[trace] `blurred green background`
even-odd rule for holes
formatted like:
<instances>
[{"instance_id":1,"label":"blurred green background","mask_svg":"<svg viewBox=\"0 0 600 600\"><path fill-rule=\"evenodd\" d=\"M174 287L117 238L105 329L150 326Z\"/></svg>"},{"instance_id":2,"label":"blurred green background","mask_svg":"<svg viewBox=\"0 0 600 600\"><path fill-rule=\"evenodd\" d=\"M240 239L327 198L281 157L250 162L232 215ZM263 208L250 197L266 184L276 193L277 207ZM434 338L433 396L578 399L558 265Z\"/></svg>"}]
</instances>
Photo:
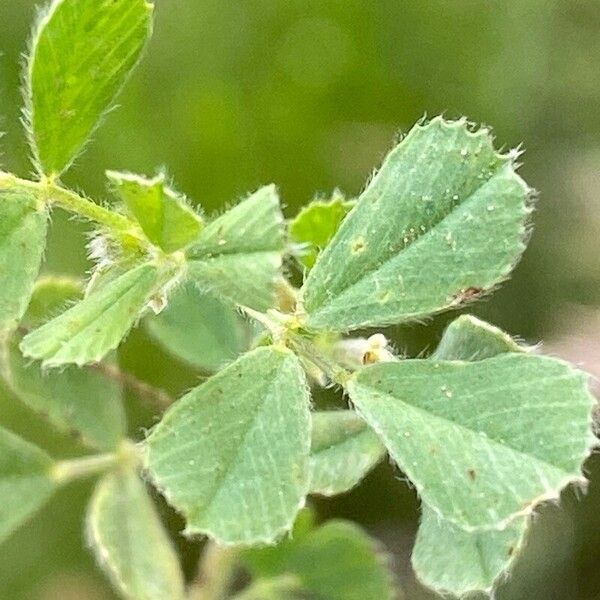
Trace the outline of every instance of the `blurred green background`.
<instances>
[{"instance_id":1,"label":"blurred green background","mask_svg":"<svg viewBox=\"0 0 600 600\"><path fill-rule=\"evenodd\" d=\"M594 0L287 0L156 0L156 30L146 58L120 98L120 109L110 115L65 181L102 200L107 198L103 173L109 167L151 174L165 165L178 187L211 213L265 183L278 184L289 217L317 193L328 193L337 185L349 195L357 194L396 136L424 115L462 116L494 126L500 146L525 145L523 176L540 191L531 246L513 278L496 295L470 309L533 344L544 340L545 351L571 360L600 375L600 1ZM102 600L115 597L94 567L80 532L88 483L69 488L0 548L0 598L20 600ZM591 483L587 492L568 490L560 506L544 506L535 522L530 542L512 577L500 588L498 599L600 599L600 460L587 462ZM322 517L337 515L355 519L380 538L390 552L407 599L431 598L412 578L408 558L418 518L418 502L397 471L383 464L352 494L315 504ZM8 133L0 140L3 168L27 175L30 169L20 124L19 66L35 11L35 0L0 0L0 128ZM131 335L120 353L124 368L176 395L198 380L198 376L155 348L141 330ZM46 270L82 274L90 267L84 250L85 227L55 215ZM0 422L63 457L78 451L4 393L0 396ZM427 324L392 331L398 348L413 355L433 347L449 315ZM139 437L156 416L132 396L128 398L132 434ZM192 572L200 544L180 543L188 571ZM174 531L182 524L165 508Z\"/></svg>"}]
</instances>

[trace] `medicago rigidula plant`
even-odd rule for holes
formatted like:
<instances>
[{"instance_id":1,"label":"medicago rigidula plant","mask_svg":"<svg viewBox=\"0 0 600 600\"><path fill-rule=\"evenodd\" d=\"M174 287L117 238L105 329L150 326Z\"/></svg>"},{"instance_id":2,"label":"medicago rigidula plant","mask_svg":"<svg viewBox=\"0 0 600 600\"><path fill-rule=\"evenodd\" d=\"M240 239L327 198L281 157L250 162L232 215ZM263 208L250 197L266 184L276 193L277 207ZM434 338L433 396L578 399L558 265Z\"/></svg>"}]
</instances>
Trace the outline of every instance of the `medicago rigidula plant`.
<instances>
[{"instance_id":1,"label":"medicago rigidula plant","mask_svg":"<svg viewBox=\"0 0 600 600\"><path fill-rule=\"evenodd\" d=\"M103 206L62 185L61 177L90 138L141 55L152 30L152 5L142 0L54 0L38 18L25 67L25 122L36 175L32 180L0 172L0 321L3 332L2 373L7 385L24 404L64 432L75 433L91 453L62 461L5 429L0 429L0 539L9 535L62 485L81 476L99 476L86 518L86 536L99 562L123 597L138 599L314 597L337 600L394 598L395 588L380 548L354 524L336 520L318 526L303 508L309 495L331 496L351 489L388 454L420 494L423 516L412 558L417 576L430 588L459 596L472 591L489 591L519 556L533 512L542 501L557 500L565 485L583 485L582 464L594 446L587 376L562 361L539 355L491 325L464 315L452 322L431 357L414 360L397 357L379 329L461 307L487 293L508 277L526 247L532 192L516 172L517 152L498 153L489 130L438 117L415 125L390 153L362 193L351 201L336 192L330 200L315 200L288 223L283 217L276 186L264 186L216 218L207 219L164 177L107 171L107 182L115 198L114 207ZM132 382L118 367L114 350L141 319L154 339L177 358L212 376L176 401L159 395L166 412L141 440L129 438L119 382ZM56 206L90 222L94 228L89 250L97 265L88 282L51 275L39 277L51 212ZM209 536L199 580L186 586L178 558L145 485L153 485L186 520L185 536ZM311 388L334 385L349 402L345 410L316 412L311 406ZM305 281L297 290L286 279L281 265L287 257L295 259ZM241 569L251 578L241 591L235 585ZM373 329L367 339L351 335L351 331Z\"/></svg>"}]
</instances>

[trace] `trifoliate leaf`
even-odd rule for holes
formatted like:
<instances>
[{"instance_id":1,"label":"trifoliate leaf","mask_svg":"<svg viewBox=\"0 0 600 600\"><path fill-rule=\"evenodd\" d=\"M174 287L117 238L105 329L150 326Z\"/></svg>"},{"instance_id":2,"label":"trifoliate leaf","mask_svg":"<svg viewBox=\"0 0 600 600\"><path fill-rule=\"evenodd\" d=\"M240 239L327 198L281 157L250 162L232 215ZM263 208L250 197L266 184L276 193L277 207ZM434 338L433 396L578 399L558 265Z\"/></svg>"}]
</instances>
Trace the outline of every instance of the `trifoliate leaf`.
<instances>
[{"instance_id":1,"label":"trifoliate leaf","mask_svg":"<svg viewBox=\"0 0 600 600\"><path fill-rule=\"evenodd\" d=\"M152 29L152 5L145 0L54 0L42 15L34 32L25 77L26 116L37 169L48 175L58 175L70 165L111 105L139 58Z\"/></svg>"},{"instance_id":2,"label":"trifoliate leaf","mask_svg":"<svg viewBox=\"0 0 600 600\"><path fill-rule=\"evenodd\" d=\"M239 356L249 345L251 334L249 325L233 307L212 294L202 292L191 282L174 291L167 308L158 315L147 318L146 325L150 333L163 347L174 355L197 368L210 372L215 372Z\"/></svg>"},{"instance_id":3,"label":"trifoliate leaf","mask_svg":"<svg viewBox=\"0 0 600 600\"><path fill-rule=\"evenodd\" d=\"M93 367L80 368L75 366L67 366L61 370L43 371L39 364L23 357L18 347L19 339L16 337L6 342L3 364L4 376L9 386L24 404L36 412L43 415L59 430L74 435L88 446L102 450L113 450L123 438L125 434L125 417L122 401L122 390L120 385L109 379Z\"/></svg>"},{"instance_id":4,"label":"trifoliate leaf","mask_svg":"<svg viewBox=\"0 0 600 600\"><path fill-rule=\"evenodd\" d=\"M309 484L310 423L309 398L303 371L295 355L287 350L276 347L261 347L248 353L189 393L169 409L147 440L147 465L152 479L171 504L186 516L188 534L204 533L223 543L255 544L271 542L290 528L308 490Z\"/></svg>"},{"instance_id":5,"label":"trifoliate leaf","mask_svg":"<svg viewBox=\"0 0 600 600\"><path fill-rule=\"evenodd\" d=\"M51 471L54 463L46 453L32 444L0 427L0 499L0 543L42 506L50 497L57 487L52 477Z\"/></svg>"},{"instance_id":6,"label":"trifoliate leaf","mask_svg":"<svg viewBox=\"0 0 600 600\"><path fill-rule=\"evenodd\" d=\"M386 451L378 436L372 430L353 410L315 412L312 416L312 437L311 460L312 470L311 493L329 496L343 493L358 484L364 477L383 457Z\"/></svg>"},{"instance_id":7,"label":"trifoliate leaf","mask_svg":"<svg viewBox=\"0 0 600 600\"><path fill-rule=\"evenodd\" d=\"M42 360L45 367L54 367L70 363L80 365L99 361L111 350L117 347L120 342L139 317L153 296L164 284L163 275L155 264L142 264L120 275L59 316L25 336L20 346L23 355L36 359Z\"/></svg>"},{"instance_id":8,"label":"trifoliate leaf","mask_svg":"<svg viewBox=\"0 0 600 600\"><path fill-rule=\"evenodd\" d=\"M498 578L510 568L524 542L529 516L518 517L503 530L490 530L478 532L468 532L442 518L426 505L422 503L422 517L412 556L412 564L418 578L426 585L443 593L451 593L459 596L476 591L490 592ZM463 315L453 321L447 328L433 357L440 360L481 360L504 353L513 352L524 352L525 348L518 345L509 335L497 328L470 315Z\"/></svg>"},{"instance_id":9,"label":"trifoliate leaf","mask_svg":"<svg viewBox=\"0 0 600 600\"><path fill-rule=\"evenodd\" d=\"M476 362L445 362L429 360L411 360L371 365L358 372L348 384L351 399L363 417L379 435L393 458L416 487L424 502L438 514L466 530L502 528L517 517L530 513L537 504L546 499L557 498L562 488L572 481L583 481L581 466L593 444L590 415L594 400L587 388L587 376L559 360L524 354L506 354Z\"/></svg>"},{"instance_id":10,"label":"trifoliate leaf","mask_svg":"<svg viewBox=\"0 0 600 600\"><path fill-rule=\"evenodd\" d=\"M196 244L187 250L190 278L203 290L213 291L231 301L258 310L265 310L275 305L275 285L281 265L284 242L283 220L276 188L272 185L260 189L248 198L207 225L201 233Z\"/></svg>"},{"instance_id":11,"label":"trifoliate leaf","mask_svg":"<svg viewBox=\"0 0 600 600\"><path fill-rule=\"evenodd\" d=\"M440 517L425 505L412 556L412 564L419 579L426 585L441 593L462 596L468 593L478 591L490 593L495 580L512 565L523 543L527 526L526 517L521 517L510 523L504 529L478 532L468 532Z\"/></svg>"},{"instance_id":12,"label":"trifoliate leaf","mask_svg":"<svg viewBox=\"0 0 600 600\"><path fill-rule=\"evenodd\" d=\"M513 352L523 352L527 349L520 345L509 335L498 328L483 321L471 315L461 315L447 327L437 348L432 355L432 359L445 360L477 361L492 357L502 353Z\"/></svg>"},{"instance_id":13,"label":"trifoliate leaf","mask_svg":"<svg viewBox=\"0 0 600 600\"><path fill-rule=\"evenodd\" d=\"M281 576L286 575L294 576L300 587L309 597L330 600L360 600L373 599L390 600L395 597L391 574L386 568L384 558L378 554L373 540L354 524L345 521L338 520L329 522L298 539L292 538L284 541L274 548L246 550L242 555L242 561L254 577L270 577L275 573ZM260 555L266 552L269 556L268 562L263 561ZM261 568L267 566L266 572Z\"/></svg>"},{"instance_id":14,"label":"trifoliate leaf","mask_svg":"<svg viewBox=\"0 0 600 600\"><path fill-rule=\"evenodd\" d=\"M94 551L100 565L124 597L133 600L179 600L184 598L184 583L179 561L168 535L162 525L153 503L136 473L123 470L106 475L98 484L89 507L86 526L88 540Z\"/></svg>"},{"instance_id":15,"label":"trifoliate leaf","mask_svg":"<svg viewBox=\"0 0 600 600\"><path fill-rule=\"evenodd\" d=\"M508 276L525 247L528 187L515 172L514 155L500 155L495 150L488 130L470 131L465 121L449 122L436 118L424 125L417 125L389 155L309 274L304 286L304 306L308 327L340 331L413 320L460 305L488 291Z\"/></svg>"},{"instance_id":16,"label":"trifoliate leaf","mask_svg":"<svg viewBox=\"0 0 600 600\"><path fill-rule=\"evenodd\" d=\"M40 206L36 198L27 192L2 190L0 194L0 330L10 329L16 325L26 310L40 266L46 242L47 222L47 211L44 206Z\"/></svg>"},{"instance_id":17,"label":"trifoliate leaf","mask_svg":"<svg viewBox=\"0 0 600 600\"><path fill-rule=\"evenodd\" d=\"M169 188L162 174L152 179L148 179L137 175L108 171L107 175L121 198L133 215L150 241L167 252L173 252L182 248L192 242L197 237L203 226L202 220L186 202L185 198Z\"/></svg>"},{"instance_id":18,"label":"trifoliate leaf","mask_svg":"<svg viewBox=\"0 0 600 600\"><path fill-rule=\"evenodd\" d=\"M340 192L335 192L329 201L315 200L303 208L289 224L289 233L293 241L302 246L298 251L298 259L307 270L313 267L321 250L326 247L337 231L342 221L355 204L354 200L348 202Z\"/></svg>"}]
</instances>

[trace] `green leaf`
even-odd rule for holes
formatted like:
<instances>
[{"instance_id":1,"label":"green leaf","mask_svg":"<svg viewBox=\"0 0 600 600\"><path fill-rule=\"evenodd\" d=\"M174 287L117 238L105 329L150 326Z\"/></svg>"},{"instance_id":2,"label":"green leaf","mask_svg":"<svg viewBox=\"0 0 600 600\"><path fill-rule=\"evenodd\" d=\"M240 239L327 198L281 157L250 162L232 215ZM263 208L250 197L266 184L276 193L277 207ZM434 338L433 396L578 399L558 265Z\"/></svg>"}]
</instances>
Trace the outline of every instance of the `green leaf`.
<instances>
[{"instance_id":1,"label":"green leaf","mask_svg":"<svg viewBox=\"0 0 600 600\"><path fill-rule=\"evenodd\" d=\"M383 457L386 451L378 437L373 431L353 410L315 412L312 416L312 439L311 458L312 470L311 493L329 496L342 493L357 485L364 477Z\"/></svg>"},{"instance_id":2,"label":"green leaf","mask_svg":"<svg viewBox=\"0 0 600 600\"><path fill-rule=\"evenodd\" d=\"M27 192L2 190L0 194L0 330L10 329L16 325L26 310L41 263L46 241L48 215L45 206L39 204L35 197Z\"/></svg>"},{"instance_id":3,"label":"green leaf","mask_svg":"<svg viewBox=\"0 0 600 600\"><path fill-rule=\"evenodd\" d=\"M445 360L477 361L492 357L502 353L513 352L523 352L527 349L521 346L509 335L498 328L483 321L471 315L462 315L449 324L436 350L432 355L432 359Z\"/></svg>"},{"instance_id":4,"label":"green leaf","mask_svg":"<svg viewBox=\"0 0 600 600\"><path fill-rule=\"evenodd\" d=\"M271 577L273 571L279 575L291 575L296 577L301 589L308 593L309 597L327 600L362 600L371 599L390 600L395 597L391 576L384 563L383 557L378 555L374 542L359 528L350 522L334 520L298 539L287 539L275 548L255 549L245 551L242 557L242 561L254 577ZM266 563L260 559L261 553L269 552L270 560ZM261 565L269 564L266 572L262 571Z\"/></svg>"},{"instance_id":5,"label":"green leaf","mask_svg":"<svg viewBox=\"0 0 600 600\"><path fill-rule=\"evenodd\" d=\"M43 371L38 364L24 358L18 348L20 336L16 333L4 340L2 362L3 376L7 384L25 405L44 416L58 429L74 435L87 445L100 450L114 450L125 435L125 420L121 386L104 375L95 368L80 368L69 366L57 371ZM25 327L37 326L62 309L67 302L81 298L82 285L79 280L63 276L44 276L36 282L31 301L23 320Z\"/></svg>"},{"instance_id":6,"label":"green leaf","mask_svg":"<svg viewBox=\"0 0 600 600\"><path fill-rule=\"evenodd\" d=\"M175 291L169 301L167 308L158 315L146 319L146 326L153 337L167 350L184 361L204 371L213 372L218 370L241 354L249 345L251 334L249 325L230 304L224 302L213 294L200 292L196 285L188 283Z\"/></svg>"},{"instance_id":7,"label":"green leaf","mask_svg":"<svg viewBox=\"0 0 600 600\"><path fill-rule=\"evenodd\" d=\"M26 312L22 320L23 325L28 328L36 327L65 310L68 305L81 299L83 295L83 282L78 279L62 275L44 275L37 280Z\"/></svg>"},{"instance_id":8,"label":"green leaf","mask_svg":"<svg viewBox=\"0 0 600 600\"><path fill-rule=\"evenodd\" d=\"M528 514L543 500L557 498L562 488L571 481L582 481L581 465L593 445L590 413L595 401L587 388L587 376L559 360L524 354L505 354L477 362L443 362L428 360L412 360L371 365L358 372L348 385L350 396L358 411L380 436L391 455L415 486L426 504L438 514L466 530L502 528L518 516Z\"/></svg>"},{"instance_id":9,"label":"green leaf","mask_svg":"<svg viewBox=\"0 0 600 600\"><path fill-rule=\"evenodd\" d=\"M152 179L148 179L137 175L108 171L107 176L114 186L119 195L140 225L150 241L167 252L173 252L182 248L192 242L197 237L203 226L202 220L187 203L185 198L166 185L164 173L159 175Z\"/></svg>"},{"instance_id":10,"label":"green leaf","mask_svg":"<svg viewBox=\"0 0 600 600\"><path fill-rule=\"evenodd\" d=\"M75 436L88 446L101 450L113 450L123 438L126 432L121 386L109 379L94 367L83 368L68 366L60 370L44 371L39 364L24 358L18 348L19 339L16 337L6 342L3 362L4 376L9 386L21 401L34 411L43 415L58 429Z\"/></svg>"},{"instance_id":11,"label":"green leaf","mask_svg":"<svg viewBox=\"0 0 600 600\"><path fill-rule=\"evenodd\" d=\"M0 543L42 506L50 497L57 487L51 476L53 461L44 451L4 429L0 427L0 497L2 501L0 505Z\"/></svg>"},{"instance_id":12,"label":"green leaf","mask_svg":"<svg viewBox=\"0 0 600 600\"><path fill-rule=\"evenodd\" d=\"M462 304L488 291L507 277L525 248L527 205L530 190L514 170L514 154L502 155L495 152L489 132L484 129L472 133L465 121L447 122L439 117L424 125L417 125L390 154L313 268L305 283L303 295L308 326L315 329L346 330L418 319Z\"/></svg>"},{"instance_id":13,"label":"green leaf","mask_svg":"<svg viewBox=\"0 0 600 600\"><path fill-rule=\"evenodd\" d=\"M494 583L511 565L523 544L527 527L525 518L520 518L509 524L505 529L479 532L468 532L444 519L440 519L437 514L426 506L422 506L423 514L413 551L412 560L413 567L421 582L441 593L449 593L461 596L471 592L479 591L491 593Z\"/></svg>"},{"instance_id":14,"label":"green leaf","mask_svg":"<svg viewBox=\"0 0 600 600\"><path fill-rule=\"evenodd\" d=\"M74 363L80 366L88 363L100 361L109 351L115 349L149 303L153 295L158 293L165 281L157 266L147 263L138 266L120 275L107 283L70 309L24 337L20 347L25 356L42 360L45 367L54 367L69 363Z\"/></svg>"},{"instance_id":15,"label":"green leaf","mask_svg":"<svg viewBox=\"0 0 600 600\"><path fill-rule=\"evenodd\" d=\"M97 126L101 118L109 108L139 59L152 28L152 5L144 0L54 0L42 15L34 32L25 77L26 118L36 165L40 173L55 176L67 169Z\"/></svg>"},{"instance_id":16,"label":"green leaf","mask_svg":"<svg viewBox=\"0 0 600 600\"><path fill-rule=\"evenodd\" d=\"M283 219L275 186L271 185L262 188L206 226L196 242L187 252L190 276L203 291L212 291L235 303L259 310L265 310L275 305L275 284L281 268L284 239Z\"/></svg>"},{"instance_id":17,"label":"green leaf","mask_svg":"<svg viewBox=\"0 0 600 600\"><path fill-rule=\"evenodd\" d=\"M92 498L88 512L86 525L88 541L94 550L99 563L123 596L132 600L178 600L184 598L184 581L177 555L168 535L162 525L153 503L136 473L128 471L120 471L105 476L99 483Z\"/></svg>"},{"instance_id":18,"label":"green leaf","mask_svg":"<svg viewBox=\"0 0 600 600\"><path fill-rule=\"evenodd\" d=\"M293 241L303 246L297 259L308 269L312 269L321 250L326 247L337 231L341 223L347 214L355 205L356 201L347 201L341 193L336 191L329 201L315 200L303 208L289 224L289 233Z\"/></svg>"},{"instance_id":19,"label":"green leaf","mask_svg":"<svg viewBox=\"0 0 600 600\"><path fill-rule=\"evenodd\" d=\"M305 506L298 514L291 530L280 540L274 545L255 546L238 550L238 557L245 568L256 578L274 578L282 574L283 564L286 558L288 551L292 551L296 544L312 532L316 526L316 516L312 510Z\"/></svg>"},{"instance_id":20,"label":"green leaf","mask_svg":"<svg viewBox=\"0 0 600 600\"><path fill-rule=\"evenodd\" d=\"M422 518L412 555L412 564L418 578L426 585L443 593L450 593L460 596L475 591L491 592L495 582L510 568L524 543L529 517L518 517L504 529L478 532L468 532L440 517L423 503ZM447 328L433 357L440 360L482 360L508 352L525 352L525 348L518 345L509 335L497 328L470 315L463 315L453 321Z\"/></svg>"},{"instance_id":21,"label":"green leaf","mask_svg":"<svg viewBox=\"0 0 600 600\"><path fill-rule=\"evenodd\" d=\"M171 504L186 516L188 534L204 533L225 544L270 543L290 528L308 490L309 480L310 424L309 397L303 371L295 355L287 350L276 347L261 347L248 353L189 393L169 409L147 440L147 466L153 480Z\"/></svg>"}]
</instances>

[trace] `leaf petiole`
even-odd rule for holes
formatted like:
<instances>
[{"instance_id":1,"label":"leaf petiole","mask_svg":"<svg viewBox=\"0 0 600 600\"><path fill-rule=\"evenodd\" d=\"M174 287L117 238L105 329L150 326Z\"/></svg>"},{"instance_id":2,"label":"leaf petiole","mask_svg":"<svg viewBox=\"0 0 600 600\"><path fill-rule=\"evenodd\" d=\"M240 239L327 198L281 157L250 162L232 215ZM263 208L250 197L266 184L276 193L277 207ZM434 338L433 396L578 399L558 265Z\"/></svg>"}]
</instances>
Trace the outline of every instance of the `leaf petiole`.
<instances>
[{"instance_id":1,"label":"leaf petiole","mask_svg":"<svg viewBox=\"0 0 600 600\"><path fill-rule=\"evenodd\" d=\"M56 462L52 467L51 476L54 481L60 484L66 483L91 476L101 474L117 467L129 467L137 464L140 460L140 454L136 445L126 439L115 452L98 454L72 459L68 459Z\"/></svg>"}]
</instances>

